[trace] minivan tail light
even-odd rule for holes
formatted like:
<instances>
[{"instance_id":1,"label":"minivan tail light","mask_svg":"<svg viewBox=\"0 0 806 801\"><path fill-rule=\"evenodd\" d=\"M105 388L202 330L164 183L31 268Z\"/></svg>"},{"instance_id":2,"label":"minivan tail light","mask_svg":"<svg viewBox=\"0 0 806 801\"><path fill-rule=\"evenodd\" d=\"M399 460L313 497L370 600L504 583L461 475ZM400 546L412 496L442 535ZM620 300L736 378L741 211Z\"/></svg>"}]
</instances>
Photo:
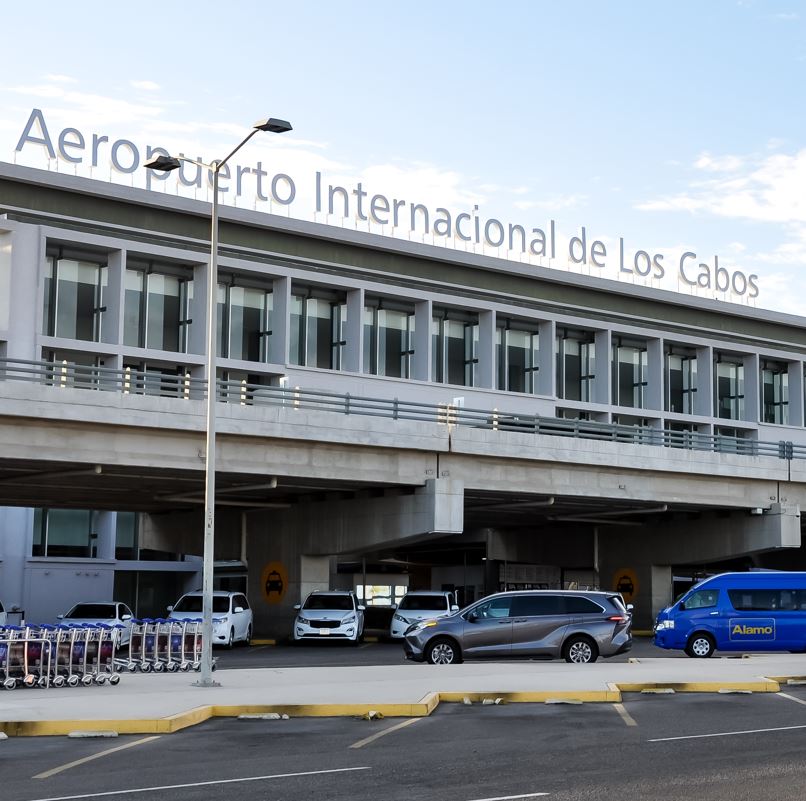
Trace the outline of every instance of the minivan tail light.
<instances>
[{"instance_id":1,"label":"minivan tail light","mask_svg":"<svg viewBox=\"0 0 806 801\"><path fill-rule=\"evenodd\" d=\"M621 615L612 615L607 618L608 621L615 622L624 622L628 619L627 618Z\"/></svg>"}]
</instances>

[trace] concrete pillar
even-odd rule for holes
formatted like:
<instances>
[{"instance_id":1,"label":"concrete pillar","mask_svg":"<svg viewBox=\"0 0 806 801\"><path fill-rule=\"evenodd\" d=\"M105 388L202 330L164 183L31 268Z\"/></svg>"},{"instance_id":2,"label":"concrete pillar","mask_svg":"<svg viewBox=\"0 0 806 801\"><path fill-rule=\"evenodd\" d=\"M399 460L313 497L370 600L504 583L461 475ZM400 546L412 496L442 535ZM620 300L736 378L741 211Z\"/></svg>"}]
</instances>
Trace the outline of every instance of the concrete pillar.
<instances>
[{"instance_id":1,"label":"concrete pillar","mask_svg":"<svg viewBox=\"0 0 806 801\"><path fill-rule=\"evenodd\" d=\"M743 420L751 422L758 422L760 419L760 367L758 354L749 354L744 356L742 361L744 369L744 411Z\"/></svg>"},{"instance_id":2,"label":"concrete pillar","mask_svg":"<svg viewBox=\"0 0 806 801\"><path fill-rule=\"evenodd\" d=\"M36 336L43 332L43 312L45 245L39 226L25 226L9 234L4 234L0 246L1 260L0 279L9 286L0 286L0 329L8 329L8 341L5 355L9 358L35 360L42 356L37 351ZM36 322L32 326L32 316ZM7 325L2 325L4 317Z\"/></svg>"},{"instance_id":3,"label":"concrete pillar","mask_svg":"<svg viewBox=\"0 0 806 801\"><path fill-rule=\"evenodd\" d=\"M496 382L496 315L494 311L481 311L479 315L479 341L478 348L477 381L476 386L484 388L496 388Z\"/></svg>"},{"instance_id":4,"label":"concrete pillar","mask_svg":"<svg viewBox=\"0 0 806 801\"><path fill-rule=\"evenodd\" d=\"M0 589L2 601L7 610L15 606L22 608L24 604L24 580L26 560L32 555L33 526L34 510L26 508L0 507Z\"/></svg>"},{"instance_id":5,"label":"concrete pillar","mask_svg":"<svg viewBox=\"0 0 806 801\"><path fill-rule=\"evenodd\" d=\"M647 383L644 401L644 409L664 411L664 390L665 378L663 344L663 339L650 339L647 343L647 370L646 377Z\"/></svg>"},{"instance_id":6,"label":"concrete pillar","mask_svg":"<svg viewBox=\"0 0 806 801\"><path fill-rule=\"evenodd\" d=\"M556 325L554 321L544 321L539 324L539 368L537 382L537 394L556 397L557 393L556 378L557 374L556 365L557 354L556 349Z\"/></svg>"},{"instance_id":7,"label":"concrete pillar","mask_svg":"<svg viewBox=\"0 0 806 801\"><path fill-rule=\"evenodd\" d=\"M431 345L432 304L429 300L416 303L415 308L414 352L412 356L412 364L411 377L416 380L425 381L430 381L432 360Z\"/></svg>"},{"instance_id":8,"label":"concrete pillar","mask_svg":"<svg viewBox=\"0 0 806 801\"><path fill-rule=\"evenodd\" d=\"M347 306L346 339L343 369L349 372L361 372L363 365L363 327L364 305L364 288L351 290L347 294Z\"/></svg>"},{"instance_id":9,"label":"concrete pillar","mask_svg":"<svg viewBox=\"0 0 806 801\"><path fill-rule=\"evenodd\" d=\"M95 535L96 556L101 559L110 560L115 559L116 539L116 531L117 513L108 511L94 511L93 516L91 534Z\"/></svg>"},{"instance_id":10,"label":"concrete pillar","mask_svg":"<svg viewBox=\"0 0 806 801\"><path fill-rule=\"evenodd\" d=\"M109 253L107 261L107 285L104 303L106 310L103 314L102 322L101 341L108 344L118 344L123 342L124 308L125 292L125 275L126 255L125 251L120 250Z\"/></svg>"},{"instance_id":11,"label":"concrete pillar","mask_svg":"<svg viewBox=\"0 0 806 801\"><path fill-rule=\"evenodd\" d=\"M713 349L709 346L697 347L697 390L695 394L694 410L696 415L710 417L715 417Z\"/></svg>"},{"instance_id":12,"label":"concrete pillar","mask_svg":"<svg viewBox=\"0 0 806 801\"><path fill-rule=\"evenodd\" d=\"M310 592L330 589L330 558L326 556L311 556L301 555L299 559L299 603L303 602Z\"/></svg>"},{"instance_id":13,"label":"concrete pillar","mask_svg":"<svg viewBox=\"0 0 806 801\"><path fill-rule=\"evenodd\" d=\"M603 404L611 404L612 367L611 363L612 355L612 338L610 329L595 332L595 372L593 402Z\"/></svg>"},{"instance_id":14,"label":"concrete pillar","mask_svg":"<svg viewBox=\"0 0 806 801\"><path fill-rule=\"evenodd\" d=\"M188 353L199 355L205 354L207 350L206 333L207 302L207 291L209 268L209 263L203 263L195 266L193 276L193 298L190 303L189 318L193 321L190 327L188 342Z\"/></svg>"},{"instance_id":15,"label":"concrete pillar","mask_svg":"<svg viewBox=\"0 0 806 801\"><path fill-rule=\"evenodd\" d=\"M800 427L804 426L804 363L800 361L796 361L788 363L788 425L796 427Z\"/></svg>"},{"instance_id":16,"label":"concrete pillar","mask_svg":"<svg viewBox=\"0 0 806 801\"><path fill-rule=\"evenodd\" d=\"M291 280L288 276L274 279L273 286L272 335L270 341L269 363L283 365L288 364L289 358L290 328L291 296Z\"/></svg>"}]
</instances>

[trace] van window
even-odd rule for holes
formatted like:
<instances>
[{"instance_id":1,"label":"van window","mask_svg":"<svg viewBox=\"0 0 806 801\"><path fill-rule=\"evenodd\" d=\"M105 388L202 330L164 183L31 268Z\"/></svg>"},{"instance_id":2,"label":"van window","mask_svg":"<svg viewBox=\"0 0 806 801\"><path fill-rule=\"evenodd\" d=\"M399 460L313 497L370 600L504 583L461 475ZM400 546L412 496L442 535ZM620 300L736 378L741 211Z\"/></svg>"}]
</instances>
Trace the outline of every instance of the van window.
<instances>
[{"instance_id":1,"label":"van window","mask_svg":"<svg viewBox=\"0 0 806 801\"><path fill-rule=\"evenodd\" d=\"M714 607L717 605L718 595L719 590L701 590L693 593L684 601L686 610Z\"/></svg>"},{"instance_id":2,"label":"van window","mask_svg":"<svg viewBox=\"0 0 806 801\"><path fill-rule=\"evenodd\" d=\"M237 595L234 597L233 608L238 606L242 607L245 611L249 609L249 603L244 595Z\"/></svg>"},{"instance_id":3,"label":"van window","mask_svg":"<svg viewBox=\"0 0 806 801\"><path fill-rule=\"evenodd\" d=\"M401 600L399 607L400 610L419 611L448 611L449 608L447 596L435 594L436 595L408 595Z\"/></svg>"},{"instance_id":4,"label":"van window","mask_svg":"<svg viewBox=\"0 0 806 801\"><path fill-rule=\"evenodd\" d=\"M564 599L565 612L569 614L585 614L600 613L604 611L602 607L593 601L583 597L565 596Z\"/></svg>"},{"instance_id":5,"label":"van window","mask_svg":"<svg viewBox=\"0 0 806 801\"><path fill-rule=\"evenodd\" d=\"M515 617L522 616L539 616L556 615L562 613L561 599L559 596L547 595L525 595L521 596L516 596L512 599L511 616Z\"/></svg>"},{"instance_id":6,"label":"van window","mask_svg":"<svg viewBox=\"0 0 806 801\"><path fill-rule=\"evenodd\" d=\"M505 618L510 616L510 611L511 597L499 597L480 604L471 611L477 618Z\"/></svg>"},{"instance_id":7,"label":"van window","mask_svg":"<svg viewBox=\"0 0 806 801\"><path fill-rule=\"evenodd\" d=\"M741 590L729 590L728 594L732 605L737 611L795 611L806 610L806 591L801 590L743 589Z\"/></svg>"}]
</instances>

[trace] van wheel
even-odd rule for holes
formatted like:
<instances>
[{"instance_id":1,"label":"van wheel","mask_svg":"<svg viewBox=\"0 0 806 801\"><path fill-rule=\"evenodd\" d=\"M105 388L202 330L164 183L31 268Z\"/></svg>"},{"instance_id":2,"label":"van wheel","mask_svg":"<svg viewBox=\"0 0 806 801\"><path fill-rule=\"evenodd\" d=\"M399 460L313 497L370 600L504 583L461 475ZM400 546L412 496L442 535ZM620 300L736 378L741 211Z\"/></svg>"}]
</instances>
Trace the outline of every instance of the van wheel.
<instances>
[{"instance_id":1,"label":"van wheel","mask_svg":"<svg viewBox=\"0 0 806 801\"><path fill-rule=\"evenodd\" d=\"M563 656L566 662L580 664L592 663L596 661L598 657L598 650L595 644L587 637L579 635L580 636L573 636L567 640L563 647Z\"/></svg>"},{"instance_id":2,"label":"van wheel","mask_svg":"<svg viewBox=\"0 0 806 801\"><path fill-rule=\"evenodd\" d=\"M225 645L226 648L231 649L233 648L234 644L235 637L234 628L230 628L229 637Z\"/></svg>"},{"instance_id":3,"label":"van wheel","mask_svg":"<svg viewBox=\"0 0 806 801\"><path fill-rule=\"evenodd\" d=\"M712 656L715 650L715 643L713 638L707 633L700 632L694 634L689 640L686 646L685 651L688 656L694 658L708 658Z\"/></svg>"},{"instance_id":4,"label":"van wheel","mask_svg":"<svg viewBox=\"0 0 806 801\"><path fill-rule=\"evenodd\" d=\"M437 638L429 644L426 650L426 659L429 664L437 665L452 664L456 664L462 661L458 647L453 641L447 638Z\"/></svg>"}]
</instances>

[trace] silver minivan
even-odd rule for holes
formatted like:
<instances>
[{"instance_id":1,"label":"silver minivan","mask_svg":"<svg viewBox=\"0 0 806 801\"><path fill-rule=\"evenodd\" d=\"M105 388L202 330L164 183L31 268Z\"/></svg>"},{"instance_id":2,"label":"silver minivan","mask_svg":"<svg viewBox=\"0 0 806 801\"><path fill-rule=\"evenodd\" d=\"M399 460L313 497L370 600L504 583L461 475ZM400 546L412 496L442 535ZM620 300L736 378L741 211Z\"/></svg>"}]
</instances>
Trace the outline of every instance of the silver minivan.
<instances>
[{"instance_id":1,"label":"silver minivan","mask_svg":"<svg viewBox=\"0 0 806 801\"><path fill-rule=\"evenodd\" d=\"M456 664L466 658L495 657L561 657L572 663L593 663L599 656L608 657L628 651L632 644L631 630L632 614L619 594L611 592L544 590L499 593L485 598L451 615L420 621L407 629L404 640L404 648L407 659L434 664Z\"/></svg>"}]
</instances>

